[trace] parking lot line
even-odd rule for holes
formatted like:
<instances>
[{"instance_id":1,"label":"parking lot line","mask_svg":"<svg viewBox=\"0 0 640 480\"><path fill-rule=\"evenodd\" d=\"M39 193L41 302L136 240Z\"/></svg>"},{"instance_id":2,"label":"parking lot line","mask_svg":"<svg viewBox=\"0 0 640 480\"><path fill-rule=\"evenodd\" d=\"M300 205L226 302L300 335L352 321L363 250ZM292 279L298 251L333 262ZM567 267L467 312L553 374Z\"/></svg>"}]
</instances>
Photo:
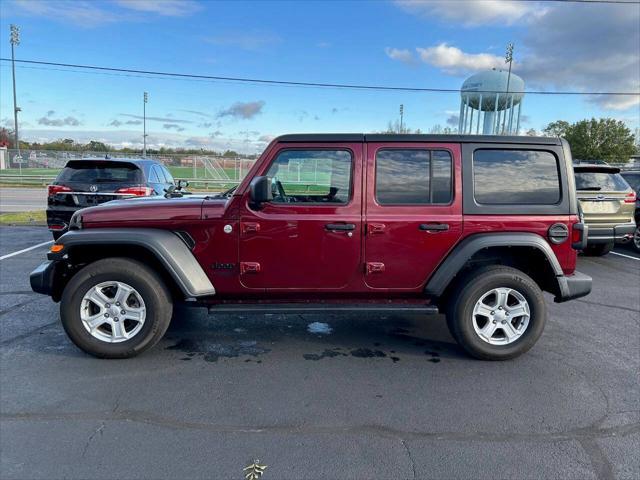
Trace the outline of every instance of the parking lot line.
<instances>
[{"instance_id":1,"label":"parking lot line","mask_svg":"<svg viewBox=\"0 0 640 480\"><path fill-rule=\"evenodd\" d=\"M640 258L631 256L629 255L622 254L617 252L610 252L611 254L620 256L626 258L632 259L638 261L640 261Z\"/></svg>"},{"instance_id":2,"label":"parking lot line","mask_svg":"<svg viewBox=\"0 0 640 480\"><path fill-rule=\"evenodd\" d=\"M45 242L14 252L5 255L0 257L0 260L2 260L21 254L38 248L43 246L48 245L53 243L53 240Z\"/></svg>"}]
</instances>

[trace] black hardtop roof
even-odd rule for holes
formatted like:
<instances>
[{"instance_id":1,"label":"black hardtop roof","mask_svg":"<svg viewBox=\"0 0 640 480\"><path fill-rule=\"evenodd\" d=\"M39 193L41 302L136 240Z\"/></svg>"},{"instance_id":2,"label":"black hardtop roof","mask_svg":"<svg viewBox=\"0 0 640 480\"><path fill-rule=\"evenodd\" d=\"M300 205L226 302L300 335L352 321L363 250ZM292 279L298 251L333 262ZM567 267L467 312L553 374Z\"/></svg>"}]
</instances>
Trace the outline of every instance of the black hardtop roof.
<instances>
[{"instance_id":1,"label":"black hardtop roof","mask_svg":"<svg viewBox=\"0 0 640 480\"><path fill-rule=\"evenodd\" d=\"M505 136L495 135L460 135L454 134L450 135L426 134L389 134L339 133L335 134L327 133L320 133L316 134L288 134L277 137L276 142L300 143L309 142L407 142L465 143L521 144L561 145L561 139L556 137Z\"/></svg>"},{"instance_id":2,"label":"black hardtop roof","mask_svg":"<svg viewBox=\"0 0 640 480\"><path fill-rule=\"evenodd\" d=\"M160 163L152 159L138 158L112 158L90 157L85 157L77 159L72 159L68 160L67 164L71 163L80 162L103 162L126 163L130 163L138 166L142 166L154 164L158 164Z\"/></svg>"}]
</instances>

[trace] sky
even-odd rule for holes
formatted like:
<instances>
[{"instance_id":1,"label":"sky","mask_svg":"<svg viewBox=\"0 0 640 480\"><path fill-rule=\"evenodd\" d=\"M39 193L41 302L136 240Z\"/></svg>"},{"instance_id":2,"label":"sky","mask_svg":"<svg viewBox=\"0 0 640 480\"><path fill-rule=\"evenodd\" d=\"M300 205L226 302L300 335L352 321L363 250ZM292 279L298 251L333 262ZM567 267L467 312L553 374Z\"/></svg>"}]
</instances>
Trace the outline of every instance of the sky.
<instances>
[{"instance_id":1,"label":"sky","mask_svg":"<svg viewBox=\"0 0 640 480\"><path fill-rule=\"evenodd\" d=\"M515 45L513 71L524 79L526 90L596 92L640 92L640 4L594 4L541 1L478 0L420 1L254 1L140 0L82 1L3 0L0 4L0 56L10 59L9 24L17 24L21 31L21 43L16 48L16 59L205 75L311 82L458 89L471 74L494 68L505 68L504 51L510 41ZM399 104L404 104L404 124L427 133L436 126L458 128L459 93L398 92L262 85L224 81L176 79L17 64L16 73L21 138L43 142L67 137L83 143L93 139L119 146L141 147L142 138L143 91L150 93L146 111L148 146L232 149L245 153L260 152L275 135L299 132L380 132L399 117ZM571 122L593 117L619 118L634 130L640 126L640 95L619 97L605 96L525 95L522 130L540 129L559 118ZM0 64L0 125L13 128L13 105L10 63L3 60Z\"/></svg>"}]
</instances>

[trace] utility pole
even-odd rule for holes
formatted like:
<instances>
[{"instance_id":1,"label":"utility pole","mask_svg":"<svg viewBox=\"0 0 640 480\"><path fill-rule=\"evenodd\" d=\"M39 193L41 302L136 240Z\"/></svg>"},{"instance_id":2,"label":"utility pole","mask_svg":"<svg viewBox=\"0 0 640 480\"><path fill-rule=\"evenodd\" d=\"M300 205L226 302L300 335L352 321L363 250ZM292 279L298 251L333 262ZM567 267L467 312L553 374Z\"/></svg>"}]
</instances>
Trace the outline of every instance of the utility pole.
<instances>
[{"instance_id":1,"label":"utility pole","mask_svg":"<svg viewBox=\"0 0 640 480\"><path fill-rule=\"evenodd\" d=\"M400 129L399 133L403 133L403 121L404 105L402 104L400 104L399 113L400 111Z\"/></svg>"},{"instance_id":2,"label":"utility pole","mask_svg":"<svg viewBox=\"0 0 640 480\"><path fill-rule=\"evenodd\" d=\"M143 95L143 157L146 158L146 141L147 137L146 130L146 105L148 101L148 93L145 91Z\"/></svg>"},{"instance_id":3,"label":"utility pole","mask_svg":"<svg viewBox=\"0 0 640 480\"><path fill-rule=\"evenodd\" d=\"M19 163L20 173L21 173L22 158L21 158L19 142L18 121L18 113L20 109L17 105L16 92L15 61L14 47L20 44L20 33L18 25L10 24L10 37L12 61L13 90L14 110L14 124L15 144L17 151L17 155L19 159Z\"/></svg>"},{"instance_id":4,"label":"utility pole","mask_svg":"<svg viewBox=\"0 0 640 480\"><path fill-rule=\"evenodd\" d=\"M514 47L513 43L508 43L507 47L505 59L505 63L509 63L506 91L505 106L507 101L509 90L510 82L511 68L512 70L513 52ZM506 120L507 116L505 110L502 127L502 134L504 135Z\"/></svg>"}]
</instances>

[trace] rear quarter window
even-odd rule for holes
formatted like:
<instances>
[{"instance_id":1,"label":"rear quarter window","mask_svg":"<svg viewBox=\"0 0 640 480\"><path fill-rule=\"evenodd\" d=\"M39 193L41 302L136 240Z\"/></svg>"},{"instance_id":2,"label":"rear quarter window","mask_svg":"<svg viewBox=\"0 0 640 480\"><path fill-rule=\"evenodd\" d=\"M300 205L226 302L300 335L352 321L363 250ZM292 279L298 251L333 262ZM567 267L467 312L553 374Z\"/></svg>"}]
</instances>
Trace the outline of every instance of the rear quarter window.
<instances>
[{"instance_id":1,"label":"rear quarter window","mask_svg":"<svg viewBox=\"0 0 640 480\"><path fill-rule=\"evenodd\" d=\"M541 150L507 149L477 149L473 155L473 170L474 198L478 204L493 205L554 205L561 201L561 192L558 159L554 153Z\"/></svg>"},{"instance_id":2,"label":"rear quarter window","mask_svg":"<svg viewBox=\"0 0 640 480\"><path fill-rule=\"evenodd\" d=\"M113 162L98 160L94 161L79 161L69 162L57 177L57 181L61 183L140 183L142 179L142 173L136 165L124 162Z\"/></svg>"}]
</instances>

